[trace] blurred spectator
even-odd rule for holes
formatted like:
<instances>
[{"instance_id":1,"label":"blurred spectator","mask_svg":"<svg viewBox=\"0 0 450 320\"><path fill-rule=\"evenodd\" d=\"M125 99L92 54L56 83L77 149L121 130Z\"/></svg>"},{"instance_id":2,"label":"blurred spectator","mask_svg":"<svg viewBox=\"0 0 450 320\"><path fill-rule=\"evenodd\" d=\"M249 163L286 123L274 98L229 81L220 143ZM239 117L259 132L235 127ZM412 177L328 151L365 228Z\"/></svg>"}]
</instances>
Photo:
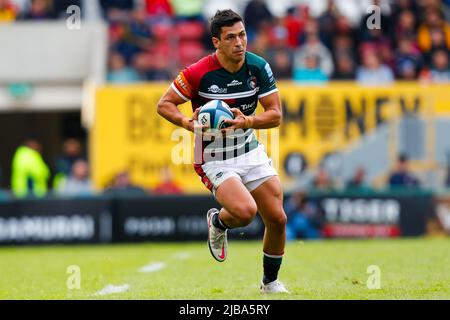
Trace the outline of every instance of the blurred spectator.
<instances>
[{"instance_id":1,"label":"blurred spectator","mask_svg":"<svg viewBox=\"0 0 450 320\"><path fill-rule=\"evenodd\" d=\"M269 27L264 25L260 27L260 32L257 33L253 41L249 46L249 50L258 55L268 60L269 45L270 47Z\"/></svg>"},{"instance_id":2,"label":"blurred spectator","mask_svg":"<svg viewBox=\"0 0 450 320\"><path fill-rule=\"evenodd\" d=\"M244 15L243 17L245 22L248 41L252 43L255 38L256 34L261 28L264 23L271 23L273 16L268 7L265 0L250 0L247 4L244 10Z\"/></svg>"},{"instance_id":3,"label":"blurred spectator","mask_svg":"<svg viewBox=\"0 0 450 320\"><path fill-rule=\"evenodd\" d=\"M442 68L435 66L437 58L439 64L445 64L441 53L435 55L436 50L450 50L450 25L443 14L450 14L450 0L397 0L372 2L381 7L381 28L368 28L366 22L374 13L368 13L361 17L356 14L350 14L348 8L357 4L343 4L334 0L323 0L323 9L316 10L321 6L308 2L300 4L296 1L288 0L268 6L268 2L264 0L246 0L243 14L246 25L249 50L270 61L277 77L281 79L293 77L293 69L311 72L305 62L311 63L310 54L317 56L320 72L314 71L312 76L324 74L329 78L339 80L359 78L364 83L388 83L395 77L402 80L431 79L431 71L435 70L437 81L442 81ZM202 15L211 13L211 8L222 8L224 4L217 4L210 0L98 0L109 24L110 36L110 82L130 82L140 80L156 81L172 79L177 70L198 60L205 52L214 50L208 32L207 19ZM38 20L65 17L67 7L71 5L83 6L86 0L0 0L0 21L13 21L17 16L21 19ZM367 50L375 51L378 62L374 62ZM229 5L239 7L235 2L228 0ZM358 63L363 65L359 70L355 70ZM310 10L314 11L314 17L309 14ZM175 38L166 35L177 34Z\"/></svg>"},{"instance_id":4,"label":"blurred spectator","mask_svg":"<svg viewBox=\"0 0 450 320\"><path fill-rule=\"evenodd\" d=\"M131 21L126 29L125 35L125 39L131 47L132 45L137 53L138 52L146 51L150 49L152 44L151 38L152 38L151 28L145 7L138 7L132 11L131 16Z\"/></svg>"},{"instance_id":5,"label":"blurred spectator","mask_svg":"<svg viewBox=\"0 0 450 320\"><path fill-rule=\"evenodd\" d=\"M136 70L132 68L127 66L125 60L120 53L116 52L111 53L109 60L110 70L108 73L107 78L108 82L119 83L136 82L140 80L140 77Z\"/></svg>"},{"instance_id":6,"label":"blurred spectator","mask_svg":"<svg viewBox=\"0 0 450 320\"><path fill-rule=\"evenodd\" d=\"M328 79L327 75L319 68L318 58L315 54L310 54L305 57L305 63L303 67L298 68L294 69L293 80L297 82L306 83L314 83L312 84L322 83L326 82Z\"/></svg>"},{"instance_id":7,"label":"blurred spectator","mask_svg":"<svg viewBox=\"0 0 450 320\"><path fill-rule=\"evenodd\" d=\"M353 60L355 60L355 56L354 43L352 39L349 35L336 35L333 40L333 54L335 58L339 55L343 55L344 54L348 56Z\"/></svg>"},{"instance_id":8,"label":"blurred spectator","mask_svg":"<svg viewBox=\"0 0 450 320\"><path fill-rule=\"evenodd\" d=\"M397 165L395 170L391 174L389 180L389 187L396 187L409 188L420 187L420 183L418 179L410 172L408 164L408 159L407 155L401 154L398 159Z\"/></svg>"},{"instance_id":9,"label":"blurred spectator","mask_svg":"<svg viewBox=\"0 0 450 320\"><path fill-rule=\"evenodd\" d=\"M128 14L129 19L125 21L115 21L111 23L110 32L110 36L111 50L120 53L125 60L126 64L130 64L136 55L142 53L147 53L152 47L152 36L150 24L147 18L145 8L139 7Z\"/></svg>"},{"instance_id":10,"label":"blurred spectator","mask_svg":"<svg viewBox=\"0 0 450 320\"><path fill-rule=\"evenodd\" d=\"M173 10L169 0L145 0L146 7L147 13L150 17L158 17L165 16L169 17L173 15Z\"/></svg>"},{"instance_id":11,"label":"blurred spectator","mask_svg":"<svg viewBox=\"0 0 450 320\"><path fill-rule=\"evenodd\" d=\"M392 72L390 68L385 65L380 63L380 60L376 52L371 50L367 50L363 56L363 65L359 67L356 72L356 79L360 84L367 85L384 85L389 84L393 81L394 77Z\"/></svg>"},{"instance_id":12,"label":"blurred spectator","mask_svg":"<svg viewBox=\"0 0 450 320\"><path fill-rule=\"evenodd\" d=\"M130 67L126 67L124 62L120 63L124 65L119 65L123 70L127 69L127 75L124 80L121 80L121 82L126 82L128 81L133 82L138 81L137 78L144 80L149 79L149 74L153 67L154 61L151 55L143 53L137 55L133 57ZM130 77L130 80L125 79Z\"/></svg>"},{"instance_id":13,"label":"blurred spectator","mask_svg":"<svg viewBox=\"0 0 450 320\"><path fill-rule=\"evenodd\" d=\"M160 183L155 187L154 192L154 193L159 195L164 194L182 194L183 192L180 186L175 182L173 178L172 173L169 167L164 167L162 170L161 174L162 178Z\"/></svg>"},{"instance_id":14,"label":"blurred spectator","mask_svg":"<svg viewBox=\"0 0 450 320\"><path fill-rule=\"evenodd\" d=\"M335 28L335 33L333 37L340 36L346 36L351 38L352 39L357 39L357 31L352 27L351 23L347 17L343 15L338 15L337 18Z\"/></svg>"},{"instance_id":15,"label":"blurred spectator","mask_svg":"<svg viewBox=\"0 0 450 320\"><path fill-rule=\"evenodd\" d=\"M395 58L395 71L397 79L408 80L412 80L416 79L420 71L423 66L423 62L422 57L419 50L414 46L414 42L410 37L399 38L398 47Z\"/></svg>"},{"instance_id":16,"label":"blurred spectator","mask_svg":"<svg viewBox=\"0 0 450 320\"><path fill-rule=\"evenodd\" d=\"M416 37L416 18L411 10L404 10L399 13L398 18L398 19L393 20L398 22L397 23L395 27L395 35L397 39L405 38L409 38Z\"/></svg>"},{"instance_id":17,"label":"blurred spectator","mask_svg":"<svg viewBox=\"0 0 450 320\"><path fill-rule=\"evenodd\" d=\"M129 173L126 171L122 171L117 174L113 179L111 183L107 187L105 190L106 195L107 194L122 193L129 194L146 194L147 192L142 188L133 184L132 184Z\"/></svg>"},{"instance_id":18,"label":"blurred spectator","mask_svg":"<svg viewBox=\"0 0 450 320\"><path fill-rule=\"evenodd\" d=\"M67 138L63 143L62 154L56 159L55 166L55 176L53 182L53 189L60 189L71 172L74 163L78 160L83 159L83 153L82 146L79 140L72 138Z\"/></svg>"},{"instance_id":19,"label":"blurred spectator","mask_svg":"<svg viewBox=\"0 0 450 320\"><path fill-rule=\"evenodd\" d=\"M364 168L362 167L358 167L355 172L352 178L347 182L346 189L350 191L370 191L371 189L366 183L365 178L366 180L366 172Z\"/></svg>"},{"instance_id":20,"label":"blurred spectator","mask_svg":"<svg viewBox=\"0 0 450 320\"><path fill-rule=\"evenodd\" d=\"M292 79L292 64L293 56L292 52L289 48L285 47L282 47L270 50L269 49L268 57L269 65L270 63L275 78L280 80L285 79Z\"/></svg>"},{"instance_id":21,"label":"blurred spectator","mask_svg":"<svg viewBox=\"0 0 450 320\"><path fill-rule=\"evenodd\" d=\"M429 67L432 63L432 56L434 52L438 50L442 50L446 51L450 49L447 45L445 41L445 36L443 31L439 29L435 29L430 32L431 42L431 49L423 54L425 62Z\"/></svg>"},{"instance_id":22,"label":"blurred spectator","mask_svg":"<svg viewBox=\"0 0 450 320\"><path fill-rule=\"evenodd\" d=\"M450 82L450 73L449 54L449 50L437 50L432 53L432 58L431 67L423 69L420 75L420 79L428 82L441 83L446 83Z\"/></svg>"},{"instance_id":23,"label":"blurred spectator","mask_svg":"<svg viewBox=\"0 0 450 320\"><path fill-rule=\"evenodd\" d=\"M446 83L450 82L450 73L449 54L449 50L438 50L433 53L432 58L432 63L433 63L431 71L431 80L434 82Z\"/></svg>"},{"instance_id":24,"label":"blurred spectator","mask_svg":"<svg viewBox=\"0 0 450 320\"><path fill-rule=\"evenodd\" d=\"M432 65L431 69L429 73L429 78L432 82L437 83L450 83L450 71L449 54L449 50L436 50L432 55Z\"/></svg>"},{"instance_id":25,"label":"blurred spectator","mask_svg":"<svg viewBox=\"0 0 450 320\"><path fill-rule=\"evenodd\" d=\"M339 13L334 0L327 0L327 7L325 11L321 15L318 19L319 26L320 30L320 38L324 45L330 50L332 50L333 38L335 36L337 20Z\"/></svg>"},{"instance_id":26,"label":"blurred spectator","mask_svg":"<svg viewBox=\"0 0 450 320\"><path fill-rule=\"evenodd\" d=\"M170 65L171 63L167 56L163 56L161 53L153 55L153 62L152 66L148 71L146 74L146 80L153 81L165 81L174 78L174 76L171 72ZM199 60L197 59L193 59L194 61Z\"/></svg>"},{"instance_id":27,"label":"blurred spectator","mask_svg":"<svg viewBox=\"0 0 450 320\"><path fill-rule=\"evenodd\" d=\"M315 190L320 191L330 191L334 189L335 187L333 182L329 174L325 168L321 166L318 171L312 183L312 186Z\"/></svg>"},{"instance_id":28,"label":"blurred spectator","mask_svg":"<svg viewBox=\"0 0 450 320\"><path fill-rule=\"evenodd\" d=\"M336 61L335 70L332 77L333 80L354 80L355 78L355 67L354 62L348 54L342 54L336 55Z\"/></svg>"},{"instance_id":29,"label":"blurred spectator","mask_svg":"<svg viewBox=\"0 0 450 320\"><path fill-rule=\"evenodd\" d=\"M319 208L317 204L311 201L308 201L306 194L302 191L293 193L285 205L285 211L287 216L286 235L287 240L294 240L299 238L310 239L317 239L321 237L320 231L322 224L322 216Z\"/></svg>"},{"instance_id":30,"label":"blurred spectator","mask_svg":"<svg viewBox=\"0 0 450 320\"><path fill-rule=\"evenodd\" d=\"M24 14L22 18L26 20L43 20L50 19L54 18L53 8L52 8L50 0L31 0L31 4L29 10Z\"/></svg>"},{"instance_id":31,"label":"blurred spectator","mask_svg":"<svg viewBox=\"0 0 450 320\"><path fill-rule=\"evenodd\" d=\"M450 25L444 20L441 12L434 8L428 8L425 14L425 21L421 24L419 28L417 37L419 46L423 52L428 52L433 49L433 43L432 36L434 30L437 33L443 33L444 44L447 49L450 49Z\"/></svg>"},{"instance_id":32,"label":"blurred spectator","mask_svg":"<svg viewBox=\"0 0 450 320\"><path fill-rule=\"evenodd\" d=\"M139 54L134 57L132 65L134 69L132 70L137 72L138 77L143 80L154 80L152 81L161 80L166 80L170 78L170 74L167 68L167 57L159 55L143 54Z\"/></svg>"},{"instance_id":33,"label":"blurred spectator","mask_svg":"<svg viewBox=\"0 0 450 320\"><path fill-rule=\"evenodd\" d=\"M42 157L42 146L39 140L32 138L27 138L22 146L17 149L12 160L12 170L11 185L13 193L18 197L32 196L41 197L46 195L48 190L47 184L50 174L49 169Z\"/></svg>"},{"instance_id":34,"label":"blurred spectator","mask_svg":"<svg viewBox=\"0 0 450 320\"><path fill-rule=\"evenodd\" d=\"M379 53L381 63L386 65L391 71L394 70L395 64L395 53L391 44L387 42L385 42L379 45L377 49Z\"/></svg>"},{"instance_id":35,"label":"blurred spectator","mask_svg":"<svg viewBox=\"0 0 450 320\"><path fill-rule=\"evenodd\" d=\"M291 7L287 11L286 15L284 19L284 24L286 28L287 32L287 43L290 48L296 48L299 44L300 35L303 31L305 27L305 21L307 18L305 10L300 10L300 8Z\"/></svg>"},{"instance_id":36,"label":"blurred spectator","mask_svg":"<svg viewBox=\"0 0 450 320\"><path fill-rule=\"evenodd\" d=\"M93 187L90 179L89 178L89 166L85 160L79 159L74 162L69 177L67 178L59 192L64 195L89 195L93 193Z\"/></svg>"},{"instance_id":37,"label":"blurred spectator","mask_svg":"<svg viewBox=\"0 0 450 320\"><path fill-rule=\"evenodd\" d=\"M409 58L411 57L405 57L399 61L398 62L396 66L396 75L397 79L402 80L409 80L411 81L416 79L418 73L417 72L417 65L415 60L411 59Z\"/></svg>"},{"instance_id":38,"label":"blurred spectator","mask_svg":"<svg viewBox=\"0 0 450 320\"><path fill-rule=\"evenodd\" d=\"M309 20L307 24L305 39L305 43L296 50L294 54L294 71L305 67L307 58L308 56L308 60L311 56L316 56L318 59L318 67L326 76L330 76L332 73L334 68L333 65L332 57L328 49L320 42L318 33L317 24L314 20ZM307 62L310 63L311 59Z\"/></svg>"},{"instance_id":39,"label":"blurred spectator","mask_svg":"<svg viewBox=\"0 0 450 320\"><path fill-rule=\"evenodd\" d=\"M15 20L16 20L17 13L17 9L13 6L10 0L0 0L0 23L3 22L11 22Z\"/></svg>"},{"instance_id":40,"label":"blurred spectator","mask_svg":"<svg viewBox=\"0 0 450 320\"><path fill-rule=\"evenodd\" d=\"M276 18L270 29L269 34L270 46L273 47L286 47L288 43L288 31L286 27L282 18Z\"/></svg>"},{"instance_id":41,"label":"blurred spectator","mask_svg":"<svg viewBox=\"0 0 450 320\"><path fill-rule=\"evenodd\" d=\"M407 11L411 12L414 16L414 18L417 22L417 18L419 17L419 13L420 9L416 0L395 0L391 2L392 15L391 13L392 18L391 21L395 23L402 19L400 16L403 12Z\"/></svg>"}]
</instances>

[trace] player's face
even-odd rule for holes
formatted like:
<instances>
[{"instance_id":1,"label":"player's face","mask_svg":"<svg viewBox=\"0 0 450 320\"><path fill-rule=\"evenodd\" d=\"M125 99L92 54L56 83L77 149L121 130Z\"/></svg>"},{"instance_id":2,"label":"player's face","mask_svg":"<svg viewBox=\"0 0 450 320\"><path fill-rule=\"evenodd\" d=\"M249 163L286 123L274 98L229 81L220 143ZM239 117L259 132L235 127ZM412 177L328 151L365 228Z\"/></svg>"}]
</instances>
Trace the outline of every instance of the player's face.
<instances>
[{"instance_id":1,"label":"player's face","mask_svg":"<svg viewBox=\"0 0 450 320\"><path fill-rule=\"evenodd\" d=\"M214 38L217 41L214 41L216 48L220 50L222 54L232 61L235 62L240 62L244 60L247 43L247 37L246 33L245 28L242 22L238 22L231 26L225 26L221 28L221 32L220 39Z\"/></svg>"}]
</instances>

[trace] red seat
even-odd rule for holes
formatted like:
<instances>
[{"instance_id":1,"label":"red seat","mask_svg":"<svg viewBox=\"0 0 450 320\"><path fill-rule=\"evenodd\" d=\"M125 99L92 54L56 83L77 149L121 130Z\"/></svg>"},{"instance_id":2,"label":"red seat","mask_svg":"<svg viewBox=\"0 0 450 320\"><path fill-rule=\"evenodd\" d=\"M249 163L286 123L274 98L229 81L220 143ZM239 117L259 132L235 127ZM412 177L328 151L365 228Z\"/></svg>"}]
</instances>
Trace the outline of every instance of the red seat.
<instances>
[{"instance_id":1,"label":"red seat","mask_svg":"<svg viewBox=\"0 0 450 320\"><path fill-rule=\"evenodd\" d=\"M179 62L181 67L187 66L197 61L204 56L204 48L202 44L200 42L196 41L183 41L179 43Z\"/></svg>"},{"instance_id":2,"label":"red seat","mask_svg":"<svg viewBox=\"0 0 450 320\"><path fill-rule=\"evenodd\" d=\"M188 21L184 22L178 22L175 28L176 29L176 33L179 37L180 41L189 40L200 40L203 36L205 31L204 26L201 22L193 21Z\"/></svg>"},{"instance_id":3,"label":"red seat","mask_svg":"<svg viewBox=\"0 0 450 320\"><path fill-rule=\"evenodd\" d=\"M169 44L170 43L164 42L156 42L152 48L151 52L154 54L168 56L170 56L173 50Z\"/></svg>"},{"instance_id":4,"label":"red seat","mask_svg":"<svg viewBox=\"0 0 450 320\"><path fill-rule=\"evenodd\" d=\"M171 37L173 37L175 32L176 32L174 27L170 24L166 23L157 23L159 24L154 24L151 29L152 33L157 40L165 40Z\"/></svg>"}]
</instances>

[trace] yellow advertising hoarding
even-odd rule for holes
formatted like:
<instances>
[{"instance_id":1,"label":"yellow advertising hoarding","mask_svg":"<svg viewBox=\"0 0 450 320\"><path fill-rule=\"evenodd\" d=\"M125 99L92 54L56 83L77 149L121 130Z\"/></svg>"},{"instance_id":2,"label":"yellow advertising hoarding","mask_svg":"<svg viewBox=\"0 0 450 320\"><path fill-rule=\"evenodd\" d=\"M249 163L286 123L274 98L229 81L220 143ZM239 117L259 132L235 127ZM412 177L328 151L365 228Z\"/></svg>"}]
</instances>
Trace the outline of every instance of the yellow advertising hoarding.
<instances>
[{"instance_id":1,"label":"yellow advertising hoarding","mask_svg":"<svg viewBox=\"0 0 450 320\"><path fill-rule=\"evenodd\" d=\"M285 187L289 189L294 179L288 174L297 172L306 165L315 166L329 153L342 149L354 142L363 134L375 129L378 125L402 114L409 113L429 117L441 115L450 115L450 85L422 85L415 83L406 83L385 87L362 87L352 83L335 83L322 86L300 86L290 82L278 83L283 107L283 123L280 128L259 132L259 140L266 145L266 149L275 162ZM93 179L97 188L104 188L118 172L126 170L130 172L134 183L151 189L161 182L161 173L164 167L169 166L176 182L187 192L207 192L192 166L193 154L193 135L183 129L177 127L159 116L156 111L157 102L168 86L168 83L149 84L120 86L112 85L99 88L96 94L95 120L90 133L90 145ZM181 111L188 116L192 114L190 102L179 107Z\"/></svg>"}]
</instances>

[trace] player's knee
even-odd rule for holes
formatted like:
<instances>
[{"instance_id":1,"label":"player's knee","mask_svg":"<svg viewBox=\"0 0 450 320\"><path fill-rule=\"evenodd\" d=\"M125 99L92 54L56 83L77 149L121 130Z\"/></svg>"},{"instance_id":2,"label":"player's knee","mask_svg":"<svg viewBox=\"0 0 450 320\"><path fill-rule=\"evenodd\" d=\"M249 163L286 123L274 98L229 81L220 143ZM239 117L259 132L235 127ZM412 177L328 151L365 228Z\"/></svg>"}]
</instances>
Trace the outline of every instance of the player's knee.
<instances>
[{"instance_id":1,"label":"player's knee","mask_svg":"<svg viewBox=\"0 0 450 320\"><path fill-rule=\"evenodd\" d=\"M287 217L285 213L284 214L284 210L281 215L278 219L277 223L280 227L285 228L287 224Z\"/></svg>"},{"instance_id":2,"label":"player's knee","mask_svg":"<svg viewBox=\"0 0 450 320\"><path fill-rule=\"evenodd\" d=\"M256 204L252 202L247 202L249 203L240 204L235 207L235 213L234 211L235 216L240 222L241 226L245 226L251 223L255 216L257 211L257 207Z\"/></svg>"},{"instance_id":3,"label":"player's knee","mask_svg":"<svg viewBox=\"0 0 450 320\"><path fill-rule=\"evenodd\" d=\"M287 222L287 217L283 210L279 212L280 213L274 215L269 219L267 219L270 226L268 226L274 228L279 229L285 229Z\"/></svg>"}]
</instances>

